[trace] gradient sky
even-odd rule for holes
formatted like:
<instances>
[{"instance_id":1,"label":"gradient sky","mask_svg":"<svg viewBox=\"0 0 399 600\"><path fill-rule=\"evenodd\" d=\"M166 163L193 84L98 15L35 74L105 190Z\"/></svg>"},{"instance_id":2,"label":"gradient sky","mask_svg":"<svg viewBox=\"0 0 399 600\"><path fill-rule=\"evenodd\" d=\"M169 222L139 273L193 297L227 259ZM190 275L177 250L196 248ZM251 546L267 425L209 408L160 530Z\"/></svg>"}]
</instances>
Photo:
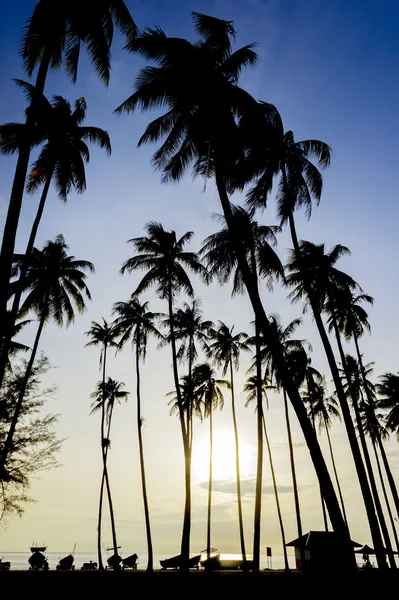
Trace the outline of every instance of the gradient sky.
<instances>
[{"instance_id":1,"label":"gradient sky","mask_svg":"<svg viewBox=\"0 0 399 600\"><path fill-rule=\"evenodd\" d=\"M397 190L398 84L398 13L395 1L313 0L247 0L158 2L151 0L136 2L126 1L139 27L160 25L168 34L193 38L190 12L194 10L235 21L238 46L257 40L260 59L257 68L244 74L240 83L257 98L275 103L288 129L293 129L297 139L318 138L332 145L333 164L326 174L323 199L308 223L298 214L298 236L330 247L338 242L349 246L353 256L341 260L340 267L349 272L376 301L370 312L372 334L361 341L366 361L376 361L375 374L398 370L397 355L399 329L396 317L399 290L397 272L399 203ZM37 246L63 232L72 255L95 262L96 272L88 281L93 300L68 330L47 325L40 344L54 367L46 379L58 385L57 397L48 403L47 411L59 413L58 433L65 441L60 457L61 467L34 480L31 491L38 503L27 506L24 519L12 518L0 533L0 551L27 550L32 540L46 540L50 550L70 550L76 540L78 550L95 550L97 502L101 472L98 416L89 417L89 396L99 378L97 349L83 347L91 321L109 317L114 301L126 300L137 284L139 275L119 276L119 268L133 250L124 242L143 233L143 224L154 219L181 235L190 229L196 233L191 248L197 250L205 236L216 230L210 214L220 211L217 195L211 182L203 194L203 182L186 176L179 185L161 185L149 162L154 148L136 149L136 143L151 114L116 117L111 112L132 92L137 70L144 62L122 50L122 41L116 36L113 49L111 82L107 90L94 76L86 56L82 57L77 85L72 86L62 71L50 73L45 93L62 95L72 101L83 95L88 102L87 124L101 126L110 133L113 149L111 159L93 147L87 171L88 189L82 197L72 193L64 207L52 189L38 235ZM175 553L179 550L183 507L183 472L182 449L177 418L170 417L165 394L173 388L170 352L151 343L143 371L144 433L155 553ZM139 475L134 400L133 393L128 404L116 408L109 471L113 488L119 541L125 554L145 552L145 535ZM213 545L225 552L239 551L234 485L233 444L229 398L226 394L225 410L215 416L216 444ZM11 2L0 24L1 122L23 120L24 99L10 79L25 78L18 54L21 27L33 9L34 1ZM269 428L280 488L287 538L297 537L281 397L270 397ZM331 431L353 539L371 543L344 429L338 422ZM256 428L253 410L244 408L244 394L238 395L238 411L242 456L245 526L248 548L252 547ZM202 299L205 319L221 320L249 333L252 314L247 297L230 299L230 288L206 287L194 279L196 295ZM205 544L207 422L194 431L192 551L199 551ZM304 530L322 528L317 482L300 429L292 417ZM261 548L270 545L275 553L282 553L269 469L265 461ZM301 307L288 304L286 290L278 289L263 295L268 312L279 313L285 323L301 314ZM109 375L125 382L127 390L134 391L133 360L129 350L110 360ZM15 163L14 157L0 161L0 226L4 222ZM330 378L312 320L307 316L297 336L308 339L313 347L312 363ZM25 196L16 250L24 250L39 197ZM387 447L396 477L399 472L398 443L392 438ZM286 231L280 236L279 253L284 261L291 242ZM258 218L267 225L276 223L272 198L268 210ZM236 385L242 390L249 359L244 357ZM151 291L146 296L154 310L167 310ZM23 337L27 343L33 342L34 326ZM104 545L112 540L106 523Z\"/></svg>"}]
</instances>

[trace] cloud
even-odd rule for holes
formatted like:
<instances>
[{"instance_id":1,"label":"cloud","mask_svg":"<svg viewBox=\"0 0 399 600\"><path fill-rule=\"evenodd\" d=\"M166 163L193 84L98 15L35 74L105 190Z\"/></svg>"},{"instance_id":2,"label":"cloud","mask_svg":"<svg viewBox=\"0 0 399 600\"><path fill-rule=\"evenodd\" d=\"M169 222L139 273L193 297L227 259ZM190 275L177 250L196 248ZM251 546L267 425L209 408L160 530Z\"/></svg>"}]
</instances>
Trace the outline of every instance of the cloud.
<instances>
[{"instance_id":1,"label":"cloud","mask_svg":"<svg viewBox=\"0 0 399 600\"><path fill-rule=\"evenodd\" d=\"M236 494L236 480L232 478L222 480L214 480L212 486L213 491L228 494ZM242 496L253 494L255 494L256 478L247 478L241 480L241 492ZM277 488L280 494L292 493L293 489L292 485L279 485ZM274 489L272 485L264 485L261 492L265 495L270 495L274 493ZM199 487L203 489L208 489L208 481L199 483Z\"/></svg>"}]
</instances>

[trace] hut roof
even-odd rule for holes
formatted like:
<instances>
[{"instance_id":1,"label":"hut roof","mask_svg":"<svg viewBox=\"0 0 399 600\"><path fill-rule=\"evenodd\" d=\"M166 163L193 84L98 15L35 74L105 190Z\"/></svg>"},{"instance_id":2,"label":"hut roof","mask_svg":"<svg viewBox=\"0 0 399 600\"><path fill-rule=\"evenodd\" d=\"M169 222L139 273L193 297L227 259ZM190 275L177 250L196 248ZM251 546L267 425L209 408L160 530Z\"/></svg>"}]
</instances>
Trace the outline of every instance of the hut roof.
<instances>
[{"instance_id":1,"label":"hut roof","mask_svg":"<svg viewBox=\"0 0 399 600\"><path fill-rule=\"evenodd\" d=\"M291 547L291 546L298 547L302 545L308 548L324 546L328 546L341 545L344 543L341 536L334 532L318 531L309 531L309 532L294 540L286 544L286 546ZM352 540L351 539L351 543L353 547L359 547L362 545Z\"/></svg>"}]
</instances>

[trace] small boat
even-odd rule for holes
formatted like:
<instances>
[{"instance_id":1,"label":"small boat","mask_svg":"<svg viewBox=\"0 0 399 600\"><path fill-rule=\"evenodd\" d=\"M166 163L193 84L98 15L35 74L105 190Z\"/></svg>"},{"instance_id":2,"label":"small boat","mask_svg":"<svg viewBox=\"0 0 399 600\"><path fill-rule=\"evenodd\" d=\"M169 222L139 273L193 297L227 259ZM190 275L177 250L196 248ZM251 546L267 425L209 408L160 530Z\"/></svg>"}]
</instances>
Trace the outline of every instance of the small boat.
<instances>
[{"instance_id":1,"label":"small boat","mask_svg":"<svg viewBox=\"0 0 399 600\"><path fill-rule=\"evenodd\" d=\"M122 569L124 570L130 568L134 570L137 570L137 566L138 562L137 563L138 555L134 554L129 556L124 559L122 559Z\"/></svg>"},{"instance_id":2,"label":"small boat","mask_svg":"<svg viewBox=\"0 0 399 600\"><path fill-rule=\"evenodd\" d=\"M73 570L75 569L74 562L74 558L72 554L70 554L60 559L58 564L56 567L57 570Z\"/></svg>"},{"instance_id":3,"label":"small boat","mask_svg":"<svg viewBox=\"0 0 399 600\"><path fill-rule=\"evenodd\" d=\"M35 550L32 554L30 558L28 559L29 565L30 565L29 570L48 570L49 568L48 562L45 556L39 550Z\"/></svg>"},{"instance_id":4,"label":"small boat","mask_svg":"<svg viewBox=\"0 0 399 600\"><path fill-rule=\"evenodd\" d=\"M119 570L120 568L120 563L122 562L122 558L117 554L113 554L107 559L107 563L108 567L114 570Z\"/></svg>"},{"instance_id":5,"label":"small boat","mask_svg":"<svg viewBox=\"0 0 399 600\"><path fill-rule=\"evenodd\" d=\"M208 554L207 549L201 551L200 558L200 566L206 569L215 570L219 569L220 559L220 553L218 549L214 548L210 548L209 555L209 561L208 558Z\"/></svg>"},{"instance_id":6,"label":"small boat","mask_svg":"<svg viewBox=\"0 0 399 600\"><path fill-rule=\"evenodd\" d=\"M0 557L0 571L6 571L10 570L11 563L8 561L3 561L2 557L1 559Z\"/></svg>"},{"instance_id":7,"label":"small boat","mask_svg":"<svg viewBox=\"0 0 399 600\"><path fill-rule=\"evenodd\" d=\"M176 556L169 559L160 560L161 568L165 570L168 569L173 569L178 570L181 566L181 554ZM198 569L199 567L200 559L201 555L197 555L190 558L189 561L189 568L191 569L195 568Z\"/></svg>"},{"instance_id":8,"label":"small boat","mask_svg":"<svg viewBox=\"0 0 399 600\"><path fill-rule=\"evenodd\" d=\"M83 564L81 570L90 571L98 570L97 569L98 565L97 562L89 560L91 561L88 562Z\"/></svg>"}]
</instances>

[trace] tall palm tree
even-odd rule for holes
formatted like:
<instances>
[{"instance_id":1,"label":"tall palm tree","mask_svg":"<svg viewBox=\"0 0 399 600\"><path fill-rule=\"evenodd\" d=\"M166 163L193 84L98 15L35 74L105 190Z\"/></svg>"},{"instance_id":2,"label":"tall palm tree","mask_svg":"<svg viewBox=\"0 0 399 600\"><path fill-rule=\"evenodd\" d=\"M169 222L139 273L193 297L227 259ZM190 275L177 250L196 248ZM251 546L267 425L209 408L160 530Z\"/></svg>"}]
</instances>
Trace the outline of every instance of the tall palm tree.
<instances>
[{"instance_id":1,"label":"tall palm tree","mask_svg":"<svg viewBox=\"0 0 399 600\"><path fill-rule=\"evenodd\" d=\"M395 374L388 372L380 376L380 382L376 387L379 397L377 405L378 407L389 411L386 415L385 420L385 424L388 430L395 432L399 442L399 373Z\"/></svg>"},{"instance_id":2,"label":"tall palm tree","mask_svg":"<svg viewBox=\"0 0 399 600\"><path fill-rule=\"evenodd\" d=\"M369 479L375 505L381 530L383 536L390 565L392 569L396 569L396 565L389 534L378 491L367 445L361 415L361 408L364 401L363 392L363 383L359 365L355 358L348 354L344 354L341 346L340 351L342 354L342 371L341 369L342 378L345 384L345 390L347 394L351 399L355 414L357 428Z\"/></svg>"},{"instance_id":3,"label":"tall palm tree","mask_svg":"<svg viewBox=\"0 0 399 600\"><path fill-rule=\"evenodd\" d=\"M98 144L110 154L111 148L108 134L100 128L82 125L85 118L87 105L85 99L81 98L76 101L72 110L70 103L60 96L54 96L51 104L43 95L40 99L40 114L38 126L41 135L46 141L32 167L27 186L28 192L34 192L43 185L42 192L36 216L34 221L25 252L25 261L20 270L20 284L14 294L10 320L10 328L17 317L22 291L22 284L26 271L29 258L31 254L52 180L62 201L66 201L68 193L74 188L77 192L82 193L86 187L86 183L84 163L89 161L90 156L87 141ZM26 135L25 131L26 125L10 123L0 127L0 153L12 153L19 149ZM30 83L18 81L31 100L34 98L36 90ZM7 347L0 357L0 386L3 377L7 352ZM10 339L10 334L5 333L5 339Z\"/></svg>"},{"instance_id":4,"label":"tall palm tree","mask_svg":"<svg viewBox=\"0 0 399 600\"><path fill-rule=\"evenodd\" d=\"M230 388L230 383L225 380L215 378L216 373L209 363L203 363L194 367L192 376L193 378L196 399L201 402L204 408L204 416L209 418L209 440L210 446L209 469L208 494L207 521L207 561L210 561L211 543L211 517L212 495L213 469L213 413L216 408L222 409L224 405L224 401L223 394L220 388L225 387Z\"/></svg>"},{"instance_id":5,"label":"tall palm tree","mask_svg":"<svg viewBox=\"0 0 399 600\"><path fill-rule=\"evenodd\" d=\"M153 552L146 481L143 440L142 435L142 430L143 420L141 406L141 388L140 361L144 361L146 357L147 344L149 335L151 335L158 339L163 339L163 337L154 324L154 321L158 319L160 315L149 311L149 302L140 303L139 299L132 295L127 302L118 302L114 305L113 314L117 315L114 324L117 331L121 337L118 345L118 349L122 349L129 340L135 353L136 387L137 411L137 426L139 446L141 479L146 529L148 558L147 571L152 573L153 569Z\"/></svg>"},{"instance_id":6,"label":"tall palm tree","mask_svg":"<svg viewBox=\"0 0 399 600\"><path fill-rule=\"evenodd\" d=\"M267 340L263 336L260 343L259 360L265 363L266 368L266 372L271 381L274 381L277 389L283 391L284 407L290 458L291 474L292 478L297 525L298 538L302 539L302 527L295 461L286 390L284 387L284 383ZM301 319L292 320L285 328L277 315L272 315L270 318L271 325L274 331L274 336L278 339L285 353L286 360L296 384L299 388L302 382L300 377L297 376L297 370L296 366L298 353L303 354L305 341L303 340L290 339L301 323ZM304 547L301 545L300 549L301 555L301 561L304 569L305 561Z\"/></svg>"},{"instance_id":7,"label":"tall palm tree","mask_svg":"<svg viewBox=\"0 0 399 600\"><path fill-rule=\"evenodd\" d=\"M310 305L324 343L324 335L327 339L329 349L325 347L347 434L361 490L379 566L384 569L387 565L381 535L372 495L364 463L361 454L347 399L330 343L321 316L321 311L329 309L331 316L331 302L338 290L355 290L360 288L351 277L338 269L335 264L342 255L349 254L349 250L345 246L337 245L329 252L325 252L324 244L317 245L307 241L302 241L300 245L300 259L295 251L291 252L287 267L289 274L286 279L288 285L293 287L290 297L295 301L300 300L305 300L305 308ZM333 325L342 362L345 369L345 359L338 330L334 321ZM332 361L330 355L330 349L332 354ZM312 291L309 296L310 287Z\"/></svg>"},{"instance_id":8,"label":"tall palm tree","mask_svg":"<svg viewBox=\"0 0 399 600\"><path fill-rule=\"evenodd\" d=\"M103 81L108 85L110 74L110 52L115 24L129 43L137 35L137 28L123 0L104 0L100 2L89 0L61 0L56 3L51 0L39 0L26 24L22 41L21 54L25 71L31 78L37 66L35 86L39 96L43 93L49 67L57 68L64 62L67 74L71 77L72 81L76 82L81 46L85 47L96 72ZM19 153L4 230L0 256L0 321L7 305L13 255L31 149L31 142L28 138L19 148ZM33 110L27 116L27 126L32 127L35 119Z\"/></svg>"},{"instance_id":9,"label":"tall palm tree","mask_svg":"<svg viewBox=\"0 0 399 600\"><path fill-rule=\"evenodd\" d=\"M27 293L20 310L20 317L27 315L31 310L38 316L38 327L23 381L21 386L8 432L0 457L0 471L4 472L12 443L15 430L20 414L26 390L37 352L41 335L46 322L53 321L61 327L64 323L68 325L75 320L75 309L80 313L84 311L85 305L84 296L91 300L90 293L85 281L87 276L85 272L94 272L94 264L84 260L76 260L74 256L67 256L68 247L62 235L58 235L54 241L46 241L42 251L34 248L30 257L24 283L24 289ZM24 260L24 255L15 255L14 260L14 266L18 274Z\"/></svg>"},{"instance_id":10,"label":"tall palm tree","mask_svg":"<svg viewBox=\"0 0 399 600\"><path fill-rule=\"evenodd\" d=\"M185 419L184 405L179 383L178 364L176 345L176 339L173 316L175 298L181 291L185 292L188 296L193 297L194 293L192 285L185 269L187 268L205 278L207 274L196 253L186 251L185 247L193 237L193 232L187 232L181 238L177 239L175 231L166 231L160 223L150 222L144 227L148 235L144 237L134 238L130 240L134 247L137 254L126 261L121 268L121 273L143 270L147 271L133 294L138 295L155 284L158 296L167 301L170 328L169 337L172 350L173 373L177 399L185 462L185 503L182 538L181 543L182 568L185 572L189 567L190 536L191 526L191 442Z\"/></svg>"},{"instance_id":11,"label":"tall palm tree","mask_svg":"<svg viewBox=\"0 0 399 600\"><path fill-rule=\"evenodd\" d=\"M263 411L263 429L268 452L269 461L271 470L274 492L282 541L285 569L287 573L290 571L288 562L288 558L286 546L286 539L280 504L274 466L269 437L267 432L265 416ZM253 400L257 401L258 391L259 387L256 374L248 378L244 386L244 393L247 393L246 408ZM276 389L264 378L261 383L262 392L266 405L267 410L269 406L267 394L267 390L272 389Z\"/></svg>"},{"instance_id":12,"label":"tall palm tree","mask_svg":"<svg viewBox=\"0 0 399 600\"><path fill-rule=\"evenodd\" d=\"M116 338L117 334L115 327L103 318L101 324L95 321L92 321L90 330L84 333L92 338L85 346L100 346L100 356L99 365L102 370L102 379L103 401L101 405L101 436L100 441L103 466L103 471L106 472L106 447L107 449L105 428L106 426L106 379L107 357L108 349L113 347L117 348ZM97 538L97 547L98 553L99 569L103 570L101 539L102 516L103 494L103 483L100 490L98 519Z\"/></svg>"},{"instance_id":13,"label":"tall palm tree","mask_svg":"<svg viewBox=\"0 0 399 600\"><path fill-rule=\"evenodd\" d=\"M325 378L320 381L316 381L312 387L307 386L307 390L302 395L303 399L309 406L308 410L313 423L318 422L319 433L323 430L326 432L330 454L333 469L341 504L342 510L346 523L348 523L341 487L338 476L333 450L331 439L329 431L332 424L332 418L341 418L337 405L337 401L334 396L327 396Z\"/></svg>"},{"instance_id":14,"label":"tall palm tree","mask_svg":"<svg viewBox=\"0 0 399 600\"><path fill-rule=\"evenodd\" d=\"M231 206L234 221L241 237L241 247L250 266L253 279L257 286L260 279L264 279L268 288L272 289L274 278L283 277L283 267L273 247L277 244L276 235L280 228L276 227L261 225L254 219L253 211L247 211L241 207ZM219 214L215 216L224 226L220 231L210 236L204 241L200 254L203 254L211 276L216 276L220 283L225 283L233 276L233 288L232 295L244 292L244 288L241 269L234 251L235 240L226 224L225 218ZM259 382L257 416L257 440L258 444L254 523L254 539L253 562L255 571L259 571L260 557L260 534L263 460L262 397L260 361L256 364L257 370L257 381ZM259 322L255 318L255 337L256 355L260 356L260 349L259 345L260 331Z\"/></svg>"},{"instance_id":15,"label":"tall palm tree","mask_svg":"<svg viewBox=\"0 0 399 600\"><path fill-rule=\"evenodd\" d=\"M174 324L174 330L176 341L180 342L180 346L177 352L177 357L180 362L186 362L188 366L188 381L192 381L192 371L194 363L197 359L198 353L196 342L198 342L203 351L207 351L207 341L210 328L214 326L212 321L203 321L202 317L201 302L199 299L193 299L191 306L185 301L180 309L179 307L173 314ZM187 412L187 423L186 425L191 448L193 439L192 430L192 412L189 408ZM163 325L170 331L170 322L168 317L163 321ZM165 339L164 343L170 343L170 335ZM192 396L190 403L193 403L194 399Z\"/></svg>"},{"instance_id":16,"label":"tall palm tree","mask_svg":"<svg viewBox=\"0 0 399 600\"><path fill-rule=\"evenodd\" d=\"M231 42L235 34L233 23L193 12L194 25L200 39L194 44L182 39L170 38L160 29L146 29L129 48L158 65L142 68L136 80L136 91L117 109L117 113L132 112L138 108L146 110L156 107L165 107L167 111L149 124L139 141L139 145L167 138L154 155L153 162L163 173L163 180L179 180L193 163L195 172L214 178L228 229L235 240L234 251L256 318L264 335L268 336L289 396L302 428L327 503L334 529L348 541L348 535L331 480L316 437L297 389L291 377L278 341L272 338L272 330L262 303L258 286L240 242L241 236L228 195L236 189L233 174L239 160L245 157L251 135L243 138L238 123L246 113L255 113L258 106L255 100L238 86L239 75L244 68L255 64L257 57L251 45L232 52ZM260 129L267 135L271 128L262 115L262 121L256 118L251 129L252 139L259 139Z\"/></svg>"},{"instance_id":17,"label":"tall palm tree","mask_svg":"<svg viewBox=\"0 0 399 600\"><path fill-rule=\"evenodd\" d=\"M234 333L234 325L230 329L223 321L218 321L218 327L210 329L209 336L210 339L208 345L209 351L208 355L214 362L217 366L222 367L222 374L224 378L229 370L231 394L233 424L235 440L235 456L237 497L239 524L239 528L241 551L243 561L246 561L246 555L242 508L240 467L239 452L239 442L235 403L234 376L234 368L237 372L239 368L240 353L243 351L249 351L249 347L246 342L248 335L244 332Z\"/></svg>"},{"instance_id":18,"label":"tall palm tree","mask_svg":"<svg viewBox=\"0 0 399 600\"><path fill-rule=\"evenodd\" d=\"M106 428L106 432L103 440L104 456L102 478L100 490L101 499L103 495L104 482L106 484L107 494L109 503L111 526L114 554L113 564L114 568L118 568L120 562L118 552L113 504L109 479L107 463L108 453L111 444L110 439L111 427L113 412L116 403L121 403L121 400L127 400L129 393L121 388L126 384L114 380L109 376L104 385L102 380L98 382L95 391L90 395L93 400L90 414L93 414L100 410L102 415L105 414ZM101 422L101 430L103 425Z\"/></svg>"}]
</instances>

